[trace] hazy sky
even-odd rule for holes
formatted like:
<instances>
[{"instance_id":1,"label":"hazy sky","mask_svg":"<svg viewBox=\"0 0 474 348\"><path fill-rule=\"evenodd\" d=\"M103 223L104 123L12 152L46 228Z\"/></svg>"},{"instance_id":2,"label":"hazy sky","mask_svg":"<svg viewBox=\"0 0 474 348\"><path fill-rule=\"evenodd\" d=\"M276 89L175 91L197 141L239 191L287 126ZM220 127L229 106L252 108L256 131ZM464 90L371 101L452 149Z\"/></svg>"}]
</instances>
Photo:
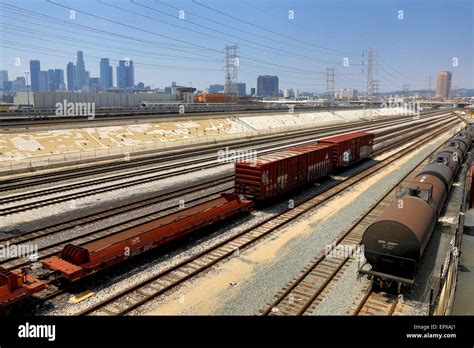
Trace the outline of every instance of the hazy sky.
<instances>
[{"instance_id":1,"label":"hazy sky","mask_svg":"<svg viewBox=\"0 0 474 348\"><path fill-rule=\"evenodd\" d=\"M0 69L8 69L10 80L25 73L29 68L29 59L40 59L42 71L53 68L66 69L67 61L76 61L76 50L83 50L86 67L94 78L99 75L99 59L107 56L115 67L119 59L131 58L135 65L135 81L162 88L174 81L182 85L190 85L202 89L213 83L224 83L224 44L238 44L240 57L238 73L239 81L247 83L247 90L255 86L257 75L271 74L280 76L280 88L298 88L302 91L324 91L326 87L326 67L334 67L336 88L356 88L365 91L366 67L362 65L369 47L375 51L376 70L375 77L380 78L380 91L399 90L407 82L411 89L425 88L429 74L434 88L436 71L449 70L453 72L453 86L474 88L473 57L473 40L474 2L470 0L221 0L50 0L0 0L1 49ZM348 58L349 66L343 66L344 58Z\"/></svg>"}]
</instances>

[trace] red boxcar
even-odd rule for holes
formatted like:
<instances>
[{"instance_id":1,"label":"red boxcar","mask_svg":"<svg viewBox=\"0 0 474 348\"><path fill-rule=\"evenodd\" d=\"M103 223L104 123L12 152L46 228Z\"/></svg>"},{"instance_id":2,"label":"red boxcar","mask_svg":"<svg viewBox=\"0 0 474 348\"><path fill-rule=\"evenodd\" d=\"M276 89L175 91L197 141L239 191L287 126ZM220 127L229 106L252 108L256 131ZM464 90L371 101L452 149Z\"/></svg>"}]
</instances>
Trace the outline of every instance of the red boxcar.
<instances>
[{"instance_id":1,"label":"red boxcar","mask_svg":"<svg viewBox=\"0 0 474 348\"><path fill-rule=\"evenodd\" d=\"M71 244L65 245L59 256L54 256L43 261L44 267L60 272L67 280L74 281L80 279L90 274L118 263L128 258L142 253L206 226L229 217L243 211L248 211L253 205L252 201L241 199L235 194L222 194L221 197L175 213L167 215L158 219L102 238L79 246Z\"/></svg>"},{"instance_id":2,"label":"red boxcar","mask_svg":"<svg viewBox=\"0 0 474 348\"><path fill-rule=\"evenodd\" d=\"M4 308L24 299L48 287L47 284L39 280L31 274L24 274L19 270L10 271L0 267L0 308Z\"/></svg>"},{"instance_id":3,"label":"red boxcar","mask_svg":"<svg viewBox=\"0 0 474 348\"><path fill-rule=\"evenodd\" d=\"M314 181L328 174L332 169L332 145L318 144L313 143L299 146L259 156L254 161L250 160L241 161L236 163L236 168L235 189L236 193L259 200L263 200L280 195L303 185Z\"/></svg>"},{"instance_id":4,"label":"red boxcar","mask_svg":"<svg viewBox=\"0 0 474 348\"><path fill-rule=\"evenodd\" d=\"M334 144L332 157L334 167L345 167L363 159L372 157L374 133L357 132L347 134L321 139L317 142L320 144Z\"/></svg>"}]
</instances>

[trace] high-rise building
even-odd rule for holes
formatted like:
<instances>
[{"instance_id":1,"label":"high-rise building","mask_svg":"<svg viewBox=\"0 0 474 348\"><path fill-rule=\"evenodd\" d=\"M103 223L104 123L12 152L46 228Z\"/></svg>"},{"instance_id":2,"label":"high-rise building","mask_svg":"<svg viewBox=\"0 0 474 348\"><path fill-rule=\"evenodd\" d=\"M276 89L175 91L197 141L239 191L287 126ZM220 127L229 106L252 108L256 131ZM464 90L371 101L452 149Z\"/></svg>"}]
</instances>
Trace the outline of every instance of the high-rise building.
<instances>
[{"instance_id":1,"label":"high-rise building","mask_svg":"<svg viewBox=\"0 0 474 348\"><path fill-rule=\"evenodd\" d=\"M47 71L48 75L48 86L47 90L50 91L55 91L57 88L55 78L55 74L54 69L50 69Z\"/></svg>"},{"instance_id":2,"label":"high-rise building","mask_svg":"<svg viewBox=\"0 0 474 348\"><path fill-rule=\"evenodd\" d=\"M265 76L259 76L257 80L257 94L258 96L267 97L278 97L279 91L279 80L277 76L263 75Z\"/></svg>"},{"instance_id":3,"label":"high-rise building","mask_svg":"<svg viewBox=\"0 0 474 348\"><path fill-rule=\"evenodd\" d=\"M19 76L21 77L17 77L16 80L12 81L12 90L15 91L22 91L26 90L26 81L25 77Z\"/></svg>"},{"instance_id":4,"label":"high-rise building","mask_svg":"<svg viewBox=\"0 0 474 348\"><path fill-rule=\"evenodd\" d=\"M85 73L85 80L84 91L89 91L90 83L90 73L91 72L87 71Z\"/></svg>"},{"instance_id":5,"label":"high-rise building","mask_svg":"<svg viewBox=\"0 0 474 348\"><path fill-rule=\"evenodd\" d=\"M31 90L34 91L40 91L39 87L40 73L41 69L40 68L40 61L38 60L30 60L30 70L31 86Z\"/></svg>"},{"instance_id":6,"label":"high-rise building","mask_svg":"<svg viewBox=\"0 0 474 348\"><path fill-rule=\"evenodd\" d=\"M49 89L49 75L48 71L41 71L39 72L38 91L48 91Z\"/></svg>"},{"instance_id":7,"label":"high-rise building","mask_svg":"<svg viewBox=\"0 0 474 348\"><path fill-rule=\"evenodd\" d=\"M61 69L54 69L55 91L56 90L65 90L64 77L64 71Z\"/></svg>"},{"instance_id":8,"label":"high-rise building","mask_svg":"<svg viewBox=\"0 0 474 348\"><path fill-rule=\"evenodd\" d=\"M437 73L436 92L436 97L439 98L448 99L449 97L450 92L452 83L452 73L448 71L441 71Z\"/></svg>"},{"instance_id":9,"label":"high-rise building","mask_svg":"<svg viewBox=\"0 0 474 348\"><path fill-rule=\"evenodd\" d=\"M67 90L70 91L74 91L76 88L76 83L75 85L76 77L76 70L73 62L69 62L67 65L66 73L67 75Z\"/></svg>"},{"instance_id":10,"label":"high-rise building","mask_svg":"<svg viewBox=\"0 0 474 348\"><path fill-rule=\"evenodd\" d=\"M0 70L0 81L8 81L8 71L6 70Z\"/></svg>"},{"instance_id":11,"label":"high-rise building","mask_svg":"<svg viewBox=\"0 0 474 348\"><path fill-rule=\"evenodd\" d=\"M250 92L251 96L254 96L256 94L256 90L253 86L253 88L251 88Z\"/></svg>"},{"instance_id":12,"label":"high-rise building","mask_svg":"<svg viewBox=\"0 0 474 348\"><path fill-rule=\"evenodd\" d=\"M76 89L81 90L85 90L87 85L86 82L86 74L85 65L83 57L83 52L81 51L77 51L76 73Z\"/></svg>"},{"instance_id":13,"label":"high-rise building","mask_svg":"<svg viewBox=\"0 0 474 348\"><path fill-rule=\"evenodd\" d=\"M106 90L112 87L113 86L112 73L112 67L110 66L110 62L108 58L102 58L100 62L100 86L101 90Z\"/></svg>"},{"instance_id":14,"label":"high-rise building","mask_svg":"<svg viewBox=\"0 0 474 348\"><path fill-rule=\"evenodd\" d=\"M133 61L129 60L120 60L116 70L117 72L117 87L121 89L132 88L134 87L134 70Z\"/></svg>"},{"instance_id":15,"label":"high-rise building","mask_svg":"<svg viewBox=\"0 0 474 348\"><path fill-rule=\"evenodd\" d=\"M246 83L237 83L238 96L241 97L247 96L246 95Z\"/></svg>"},{"instance_id":16,"label":"high-rise building","mask_svg":"<svg viewBox=\"0 0 474 348\"><path fill-rule=\"evenodd\" d=\"M89 92L96 93L98 93L100 89L100 78L97 77L93 77L89 79Z\"/></svg>"},{"instance_id":17,"label":"high-rise building","mask_svg":"<svg viewBox=\"0 0 474 348\"><path fill-rule=\"evenodd\" d=\"M124 61L119 61L119 66L116 67L116 74L117 88L122 89L126 88L125 75L126 75L125 70Z\"/></svg>"},{"instance_id":18,"label":"high-rise building","mask_svg":"<svg viewBox=\"0 0 474 348\"><path fill-rule=\"evenodd\" d=\"M8 71L6 70L0 70L0 89L2 89L4 88L3 83L4 85L4 81L8 81Z\"/></svg>"},{"instance_id":19,"label":"high-rise building","mask_svg":"<svg viewBox=\"0 0 474 348\"><path fill-rule=\"evenodd\" d=\"M3 90L7 92L12 91L13 89L13 85L12 81L3 81Z\"/></svg>"},{"instance_id":20,"label":"high-rise building","mask_svg":"<svg viewBox=\"0 0 474 348\"><path fill-rule=\"evenodd\" d=\"M210 85L208 89L209 93L213 94L222 93L224 92L224 85L220 84L212 84L214 85Z\"/></svg>"},{"instance_id":21,"label":"high-rise building","mask_svg":"<svg viewBox=\"0 0 474 348\"><path fill-rule=\"evenodd\" d=\"M126 66L126 73L127 83L129 87L133 87L135 85L134 74L134 68L133 61L130 60L128 66Z\"/></svg>"}]
</instances>

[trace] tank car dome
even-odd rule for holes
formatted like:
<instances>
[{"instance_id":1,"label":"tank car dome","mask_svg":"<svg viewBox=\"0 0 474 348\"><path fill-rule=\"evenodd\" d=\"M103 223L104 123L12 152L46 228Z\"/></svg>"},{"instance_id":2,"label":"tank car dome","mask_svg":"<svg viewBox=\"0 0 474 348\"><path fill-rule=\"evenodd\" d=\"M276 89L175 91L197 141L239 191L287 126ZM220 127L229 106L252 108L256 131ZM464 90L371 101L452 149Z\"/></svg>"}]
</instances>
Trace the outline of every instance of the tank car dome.
<instances>
[{"instance_id":1,"label":"tank car dome","mask_svg":"<svg viewBox=\"0 0 474 348\"><path fill-rule=\"evenodd\" d=\"M452 169L447 165L443 163L433 162L425 167L417 176L417 178L424 175L430 175L434 176L440 180L444 184L446 192L450 188L453 181L453 177L454 175Z\"/></svg>"}]
</instances>

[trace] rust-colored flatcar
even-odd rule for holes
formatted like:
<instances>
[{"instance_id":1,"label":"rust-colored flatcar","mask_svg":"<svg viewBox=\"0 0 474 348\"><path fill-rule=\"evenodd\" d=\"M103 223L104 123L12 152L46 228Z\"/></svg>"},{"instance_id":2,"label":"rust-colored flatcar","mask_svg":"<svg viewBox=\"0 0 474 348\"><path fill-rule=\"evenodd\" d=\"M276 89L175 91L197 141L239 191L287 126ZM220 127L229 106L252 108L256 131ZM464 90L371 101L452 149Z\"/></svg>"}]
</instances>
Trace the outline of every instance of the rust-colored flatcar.
<instances>
[{"instance_id":1,"label":"rust-colored flatcar","mask_svg":"<svg viewBox=\"0 0 474 348\"><path fill-rule=\"evenodd\" d=\"M247 211L252 207L253 202L240 198L235 194L222 194L221 197L160 218L156 220L80 245L69 244L64 247L59 256L54 256L43 260L43 266L58 272L69 281L74 281L123 261L133 256L137 255L164 244L211 224L225 219L240 212Z\"/></svg>"},{"instance_id":2,"label":"rust-colored flatcar","mask_svg":"<svg viewBox=\"0 0 474 348\"><path fill-rule=\"evenodd\" d=\"M262 201L285 193L303 185L314 181L328 174L333 169L331 155L332 157L332 145L313 143L294 147L259 156L254 160L247 160L236 163L235 193Z\"/></svg>"},{"instance_id":3,"label":"rust-colored flatcar","mask_svg":"<svg viewBox=\"0 0 474 348\"><path fill-rule=\"evenodd\" d=\"M11 271L0 267L0 308L8 307L9 306L31 296L36 293L43 290L47 287L47 284L39 280L32 275L20 270L15 270Z\"/></svg>"}]
</instances>

